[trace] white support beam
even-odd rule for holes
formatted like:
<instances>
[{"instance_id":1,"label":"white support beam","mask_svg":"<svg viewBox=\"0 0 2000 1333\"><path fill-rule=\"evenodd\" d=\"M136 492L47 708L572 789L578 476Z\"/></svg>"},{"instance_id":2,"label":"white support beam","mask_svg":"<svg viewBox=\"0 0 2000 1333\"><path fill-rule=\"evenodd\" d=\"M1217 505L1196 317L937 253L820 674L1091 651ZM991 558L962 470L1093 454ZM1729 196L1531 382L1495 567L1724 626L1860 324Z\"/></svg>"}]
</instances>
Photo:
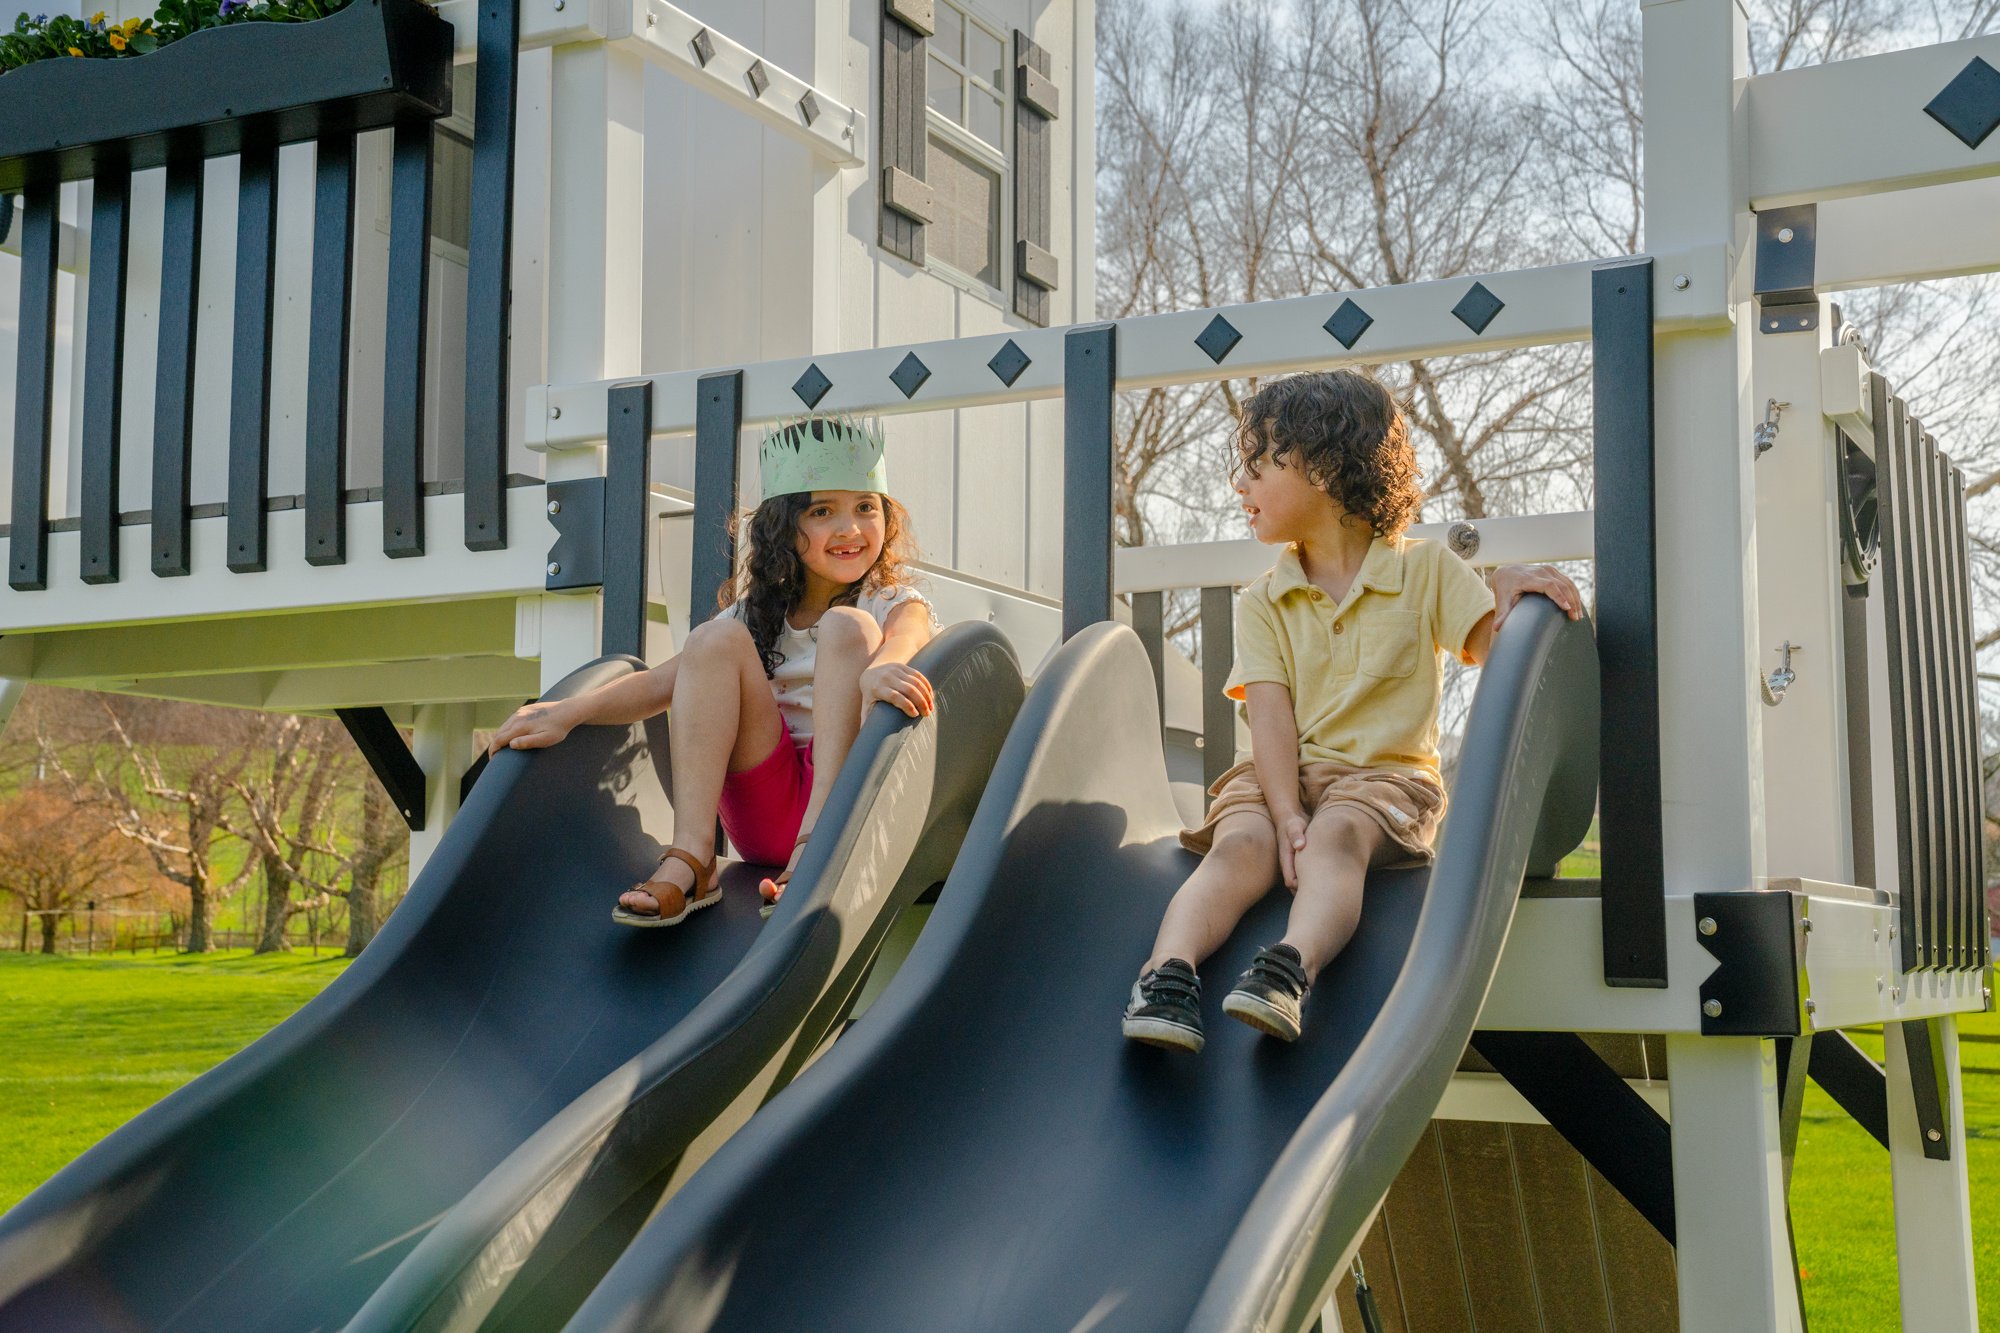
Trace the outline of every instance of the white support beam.
<instances>
[{"instance_id":1,"label":"white support beam","mask_svg":"<svg viewBox=\"0 0 2000 1333\"><path fill-rule=\"evenodd\" d=\"M1276 550L1251 538L1156 547L1120 548L1116 553L1115 590L1121 594L1218 586L1241 586L1272 567ZM1593 516L1588 510L1552 514L1482 519L1471 524L1480 541L1469 563L1482 568L1508 564L1584 560L1592 558ZM1409 537L1444 542L1454 524L1415 524L1408 532Z\"/></svg>"},{"instance_id":2,"label":"white support beam","mask_svg":"<svg viewBox=\"0 0 2000 1333\"><path fill-rule=\"evenodd\" d=\"M1815 287L1824 292L1951 278L2000 270L2000 229L1993 220L2000 217L2000 176L1832 201L1818 208L1815 262Z\"/></svg>"},{"instance_id":3,"label":"white support beam","mask_svg":"<svg viewBox=\"0 0 2000 1333\"><path fill-rule=\"evenodd\" d=\"M137 681L106 680L76 683L137 696L286 713L330 714L336 708L384 706L401 717L398 708L435 703L504 703L507 711L538 694L539 668L534 661L501 656L430 662L416 662L142 679Z\"/></svg>"},{"instance_id":4,"label":"white support beam","mask_svg":"<svg viewBox=\"0 0 2000 1333\"><path fill-rule=\"evenodd\" d=\"M1901 1323L1905 1330L1977 1330L1978 1309L1969 1208L1969 1191L1959 1038L1954 1019L1941 1019L1942 1055L1947 1076L1948 1160L1926 1157L1924 1133L1916 1118L1907 1048L1899 1027L1884 1028L1892 1179Z\"/></svg>"},{"instance_id":5,"label":"white support beam","mask_svg":"<svg viewBox=\"0 0 2000 1333\"><path fill-rule=\"evenodd\" d=\"M600 42L628 37L631 32L631 0L520 0L519 48L524 51L578 43ZM441 0L434 8L455 30L454 63L473 63L477 55L478 0Z\"/></svg>"},{"instance_id":6,"label":"white support beam","mask_svg":"<svg viewBox=\"0 0 2000 1333\"><path fill-rule=\"evenodd\" d=\"M1496 1123L1547 1124L1547 1119L1499 1074L1461 1071L1454 1074L1446 1091L1432 1115L1432 1119L1480 1121ZM1667 1081L1626 1079L1626 1084L1664 1118L1670 1119L1670 1096Z\"/></svg>"},{"instance_id":7,"label":"white support beam","mask_svg":"<svg viewBox=\"0 0 2000 1333\"><path fill-rule=\"evenodd\" d=\"M1591 262L1139 317L1119 322L1118 388L1129 389L1270 375L1289 371L1583 341L1589 337ZM792 418L808 408L792 387L814 365L832 384L815 410L893 414L1053 398L1061 395L1065 326L757 363L744 368L745 425ZM1664 257L1656 268L1656 313L1668 327L1698 327L1728 323L1729 268L1723 245ZM570 449L604 439L608 378L568 384L551 369L553 383L529 394L527 432L532 448ZM656 435L692 432L697 382L705 369L652 375ZM1477 281L1505 304L1479 334L1452 312ZM1345 348L1323 325L1350 299L1373 320L1351 349ZM1218 363L1195 342L1219 315L1241 338ZM988 364L1011 340L1030 360L1012 385L1004 382ZM929 373L914 393L905 396L889 377L913 354Z\"/></svg>"},{"instance_id":8,"label":"white support beam","mask_svg":"<svg viewBox=\"0 0 2000 1333\"><path fill-rule=\"evenodd\" d=\"M2000 34L1756 76L1748 80L1745 96L1750 133L1749 204L1755 210L1933 185L2000 173L2000 134L1973 150L1924 111L1925 107L1977 57L2000 68Z\"/></svg>"},{"instance_id":9,"label":"white support beam","mask_svg":"<svg viewBox=\"0 0 2000 1333\"><path fill-rule=\"evenodd\" d=\"M412 883L442 840L459 809L459 780L471 763L472 707L463 703L434 703L417 709L411 748L426 777L425 827L410 835L409 874Z\"/></svg>"},{"instance_id":10,"label":"white support beam","mask_svg":"<svg viewBox=\"0 0 2000 1333\"><path fill-rule=\"evenodd\" d=\"M541 486L508 489L510 545L501 551L471 552L452 536L461 529L463 496L454 494L426 498L427 522L434 537L425 557L391 560L382 554L382 503L349 504L349 559L344 565L316 567L306 563L305 510L294 508L269 514L269 569L259 573L236 574L226 569L226 518L218 515L191 522L192 576L164 580L150 573L150 525L134 524L119 528L121 580L113 584L83 584L80 574L80 534L75 530L50 533L49 588L36 593L0 589L0 634L73 627L243 616L308 609L511 595L543 589L546 549L554 541Z\"/></svg>"}]
</instances>

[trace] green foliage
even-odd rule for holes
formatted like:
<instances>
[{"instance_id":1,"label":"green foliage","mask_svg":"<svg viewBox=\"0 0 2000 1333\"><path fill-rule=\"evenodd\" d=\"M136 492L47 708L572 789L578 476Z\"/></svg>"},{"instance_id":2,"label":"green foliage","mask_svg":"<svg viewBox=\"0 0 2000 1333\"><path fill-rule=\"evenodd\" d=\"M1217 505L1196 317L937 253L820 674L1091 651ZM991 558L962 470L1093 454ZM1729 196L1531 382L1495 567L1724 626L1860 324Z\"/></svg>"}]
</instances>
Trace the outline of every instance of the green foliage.
<instances>
[{"instance_id":1,"label":"green foliage","mask_svg":"<svg viewBox=\"0 0 2000 1333\"><path fill-rule=\"evenodd\" d=\"M131 18L119 24L109 24L102 10L85 20L64 14L19 15L10 33L0 33L0 73L50 58L118 58L142 55L200 30L246 22L303 22L322 18L345 6L345 0L197 0L163 0L151 18Z\"/></svg>"}]
</instances>

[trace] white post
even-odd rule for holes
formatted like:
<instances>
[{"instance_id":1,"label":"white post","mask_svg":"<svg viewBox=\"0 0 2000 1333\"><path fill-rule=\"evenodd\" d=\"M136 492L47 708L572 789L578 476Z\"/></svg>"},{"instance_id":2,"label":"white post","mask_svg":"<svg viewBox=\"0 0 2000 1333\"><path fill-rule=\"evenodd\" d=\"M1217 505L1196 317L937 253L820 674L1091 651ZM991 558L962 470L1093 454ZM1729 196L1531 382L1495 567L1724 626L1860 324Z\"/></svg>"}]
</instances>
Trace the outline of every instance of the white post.
<instances>
[{"instance_id":1,"label":"white post","mask_svg":"<svg viewBox=\"0 0 2000 1333\"><path fill-rule=\"evenodd\" d=\"M412 882L444 836L459 808L459 783L472 761L473 703L431 703L417 707L413 739L413 754L425 773L425 828L410 835L410 878Z\"/></svg>"},{"instance_id":2,"label":"white post","mask_svg":"<svg viewBox=\"0 0 2000 1333\"><path fill-rule=\"evenodd\" d=\"M1669 1034L1667 1040L1677 1240L1676 1253L1681 1328L1689 1333L1788 1333L1802 1328L1788 1227L1773 1045L1764 1040Z\"/></svg>"},{"instance_id":3,"label":"white post","mask_svg":"<svg viewBox=\"0 0 2000 1333\"><path fill-rule=\"evenodd\" d=\"M1924 1132L1917 1122L1906 1049L1899 1024L1884 1024L1892 1175L1902 1327L1913 1330L1977 1330L1978 1319L1969 1210L1969 1188L1958 1037L1955 1016L1936 1019L1942 1031L1942 1054L1948 1082L1948 1160L1931 1160L1924 1155Z\"/></svg>"},{"instance_id":4,"label":"white post","mask_svg":"<svg viewBox=\"0 0 2000 1333\"><path fill-rule=\"evenodd\" d=\"M551 382L591 381L640 371L644 243L644 64L637 54L596 41L558 47L553 54L547 337L547 374ZM539 633L543 690L600 652L601 598L590 595L552 595L542 598ZM603 475L603 449L595 447L549 453L546 478L551 481Z\"/></svg>"},{"instance_id":5,"label":"white post","mask_svg":"<svg viewBox=\"0 0 2000 1333\"><path fill-rule=\"evenodd\" d=\"M4 732L7 724L25 692L27 681L22 679L0 677L0 732Z\"/></svg>"}]
</instances>

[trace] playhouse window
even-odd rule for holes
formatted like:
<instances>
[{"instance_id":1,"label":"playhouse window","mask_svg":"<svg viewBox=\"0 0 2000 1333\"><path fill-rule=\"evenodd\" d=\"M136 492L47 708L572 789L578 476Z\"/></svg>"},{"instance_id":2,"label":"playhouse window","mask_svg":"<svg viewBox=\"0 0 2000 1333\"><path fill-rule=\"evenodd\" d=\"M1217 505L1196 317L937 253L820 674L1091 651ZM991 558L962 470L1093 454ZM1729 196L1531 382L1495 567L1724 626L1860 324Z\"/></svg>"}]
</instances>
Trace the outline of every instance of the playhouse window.
<instances>
[{"instance_id":1,"label":"playhouse window","mask_svg":"<svg viewBox=\"0 0 2000 1333\"><path fill-rule=\"evenodd\" d=\"M929 124L928 178L934 193L936 215L925 232L927 260L994 289L1002 286L1003 204L1006 197L1006 115L1005 44L1000 32L947 0L936 0L935 33L928 43L927 96Z\"/></svg>"}]
</instances>

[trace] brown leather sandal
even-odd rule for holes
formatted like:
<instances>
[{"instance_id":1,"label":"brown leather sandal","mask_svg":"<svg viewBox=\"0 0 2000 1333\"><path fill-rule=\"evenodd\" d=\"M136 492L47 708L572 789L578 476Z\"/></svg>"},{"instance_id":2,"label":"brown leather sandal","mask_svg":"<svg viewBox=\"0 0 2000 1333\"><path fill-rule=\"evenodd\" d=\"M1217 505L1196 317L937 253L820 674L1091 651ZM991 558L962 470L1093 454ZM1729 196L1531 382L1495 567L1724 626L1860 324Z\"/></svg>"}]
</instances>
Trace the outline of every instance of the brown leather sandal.
<instances>
[{"instance_id":1,"label":"brown leather sandal","mask_svg":"<svg viewBox=\"0 0 2000 1333\"><path fill-rule=\"evenodd\" d=\"M630 891L643 892L654 898L658 909L653 913L633 912L621 905L615 907L612 916L617 923L638 928L653 928L677 925L692 913L721 901L721 889L711 884L715 869L715 858L705 864L684 849L670 845L662 854L659 864L663 866L669 858L678 859L690 867L694 873L693 898L676 885L650 880L635 884Z\"/></svg>"},{"instance_id":2,"label":"brown leather sandal","mask_svg":"<svg viewBox=\"0 0 2000 1333\"><path fill-rule=\"evenodd\" d=\"M777 876L769 881L781 891L789 884L792 877L792 868L788 866ZM766 918L771 917L779 898L773 897L763 901L760 907L760 916ZM811 835L809 831L799 835L794 844L794 852L808 841Z\"/></svg>"}]
</instances>

